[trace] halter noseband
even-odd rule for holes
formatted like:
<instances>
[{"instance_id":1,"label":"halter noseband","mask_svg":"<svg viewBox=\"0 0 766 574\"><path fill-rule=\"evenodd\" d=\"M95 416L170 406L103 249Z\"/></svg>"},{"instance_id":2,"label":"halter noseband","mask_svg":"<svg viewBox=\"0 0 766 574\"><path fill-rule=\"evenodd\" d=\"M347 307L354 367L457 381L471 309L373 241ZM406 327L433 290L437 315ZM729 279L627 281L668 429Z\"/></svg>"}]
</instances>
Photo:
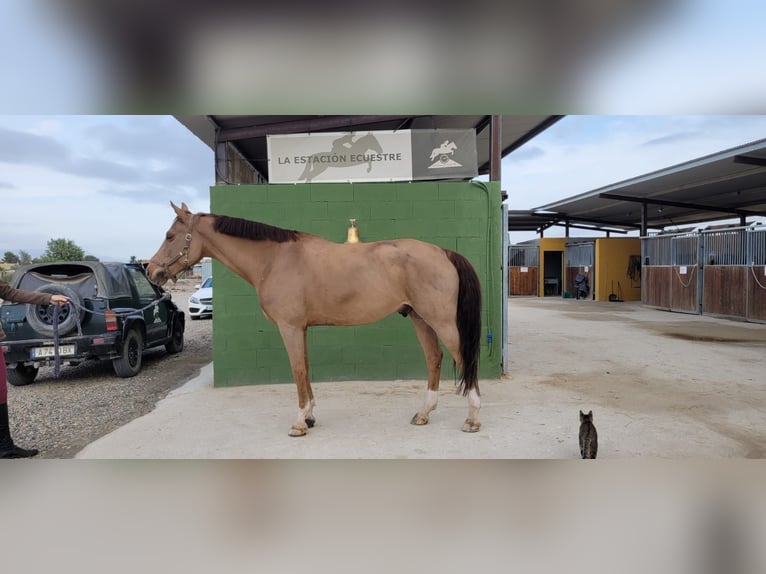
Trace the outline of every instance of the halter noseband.
<instances>
[{"instance_id":1,"label":"halter noseband","mask_svg":"<svg viewBox=\"0 0 766 574\"><path fill-rule=\"evenodd\" d=\"M150 258L150 262L161 268L165 273L169 275L168 271L169 267L176 263L179 259L183 257L184 268L180 271L185 271L190 269L189 258L189 251L192 238L192 229L195 221L199 214L193 214L190 219L188 229L185 238L185 244L182 250L168 262L160 263ZM177 274L173 275L174 280Z\"/></svg>"}]
</instances>

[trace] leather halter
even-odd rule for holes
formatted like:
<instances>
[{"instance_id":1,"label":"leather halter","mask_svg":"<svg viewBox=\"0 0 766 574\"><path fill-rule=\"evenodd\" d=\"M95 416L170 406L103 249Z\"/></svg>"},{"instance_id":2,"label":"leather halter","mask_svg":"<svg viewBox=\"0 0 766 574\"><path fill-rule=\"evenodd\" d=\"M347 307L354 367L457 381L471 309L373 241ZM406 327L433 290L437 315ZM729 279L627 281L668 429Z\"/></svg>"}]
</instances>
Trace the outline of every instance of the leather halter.
<instances>
[{"instance_id":1,"label":"leather halter","mask_svg":"<svg viewBox=\"0 0 766 574\"><path fill-rule=\"evenodd\" d=\"M169 276L168 269L180 259L183 258L184 267L179 272L185 271L191 268L189 261L189 251L192 238L192 228L199 214L193 214L189 220L189 224L185 238L185 244L182 250L168 262L160 263L150 258L150 262L159 267ZM172 276L174 280L178 273L177 273Z\"/></svg>"}]
</instances>

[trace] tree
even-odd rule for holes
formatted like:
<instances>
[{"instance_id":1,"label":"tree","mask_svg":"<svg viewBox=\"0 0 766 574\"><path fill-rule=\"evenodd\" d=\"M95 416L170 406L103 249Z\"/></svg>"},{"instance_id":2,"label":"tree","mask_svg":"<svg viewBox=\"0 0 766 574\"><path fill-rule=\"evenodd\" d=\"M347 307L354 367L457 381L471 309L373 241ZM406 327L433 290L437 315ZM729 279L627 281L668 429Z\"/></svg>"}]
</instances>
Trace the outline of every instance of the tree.
<instances>
[{"instance_id":1,"label":"tree","mask_svg":"<svg viewBox=\"0 0 766 574\"><path fill-rule=\"evenodd\" d=\"M78 261L83 259L84 255L84 251L71 240L63 238L57 239L50 239L47 244L47 250L40 259L44 262L67 261Z\"/></svg>"},{"instance_id":2,"label":"tree","mask_svg":"<svg viewBox=\"0 0 766 574\"><path fill-rule=\"evenodd\" d=\"M85 261L99 261L99 260L96 256L90 255L85 255L82 260Z\"/></svg>"},{"instance_id":3,"label":"tree","mask_svg":"<svg viewBox=\"0 0 766 574\"><path fill-rule=\"evenodd\" d=\"M135 264L139 262L138 261L135 255L131 255L129 263L131 264Z\"/></svg>"},{"instance_id":4,"label":"tree","mask_svg":"<svg viewBox=\"0 0 766 574\"><path fill-rule=\"evenodd\" d=\"M3 260L5 263L12 264L19 263L19 257L11 251L7 251L4 255Z\"/></svg>"},{"instance_id":5,"label":"tree","mask_svg":"<svg viewBox=\"0 0 766 574\"><path fill-rule=\"evenodd\" d=\"M18 254L18 263L21 265L27 265L31 263L32 261L31 255L27 252L22 250L20 250Z\"/></svg>"}]
</instances>

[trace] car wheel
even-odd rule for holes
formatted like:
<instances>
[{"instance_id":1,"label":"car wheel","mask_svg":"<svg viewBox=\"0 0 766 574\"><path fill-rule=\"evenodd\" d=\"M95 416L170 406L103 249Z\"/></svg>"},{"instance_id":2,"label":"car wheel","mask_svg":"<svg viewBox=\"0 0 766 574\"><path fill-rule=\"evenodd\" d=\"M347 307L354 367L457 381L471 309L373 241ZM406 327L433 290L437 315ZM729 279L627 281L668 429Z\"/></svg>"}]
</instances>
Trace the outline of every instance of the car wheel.
<instances>
[{"instance_id":1,"label":"car wheel","mask_svg":"<svg viewBox=\"0 0 766 574\"><path fill-rule=\"evenodd\" d=\"M28 304L26 310L26 318L32 328L37 332L46 337L53 337L54 333L53 325L54 319L55 305L44 305ZM58 332L61 337L74 330L77 326L78 312L72 305L61 305L59 309L59 315ZM73 302L82 306L82 300L76 292L65 285L52 283L39 287L36 291L42 293L58 294L66 296Z\"/></svg>"},{"instance_id":2,"label":"car wheel","mask_svg":"<svg viewBox=\"0 0 766 574\"><path fill-rule=\"evenodd\" d=\"M172 337L170 341L166 343L165 348L168 354L176 354L181 352L184 347L184 320L182 316L177 316L173 322L173 328Z\"/></svg>"},{"instance_id":3,"label":"car wheel","mask_svg":"<svg viewBox=\"0 0 766 574\"><path fill-rule=\"evenodd\" d=\"M15 367L7 369L7 379L10 384L16 386L24 386L33 383L38 373L38 368L30 365L28 366L18 363Z\"/></svg>"},{"instance_id":4,"label":"car wheel","mask_svg":"<svg viewBox=\"0 0 766 574\"><path fill-rule=\"evenodd\" d=\"M141 334L137 329L133 328L128 331L123 341L121 351L121 356L112 360L114 370L117 376L123 378L133 377L140 371L142 362L143 338Z\"/></svg>"}]
</instances>

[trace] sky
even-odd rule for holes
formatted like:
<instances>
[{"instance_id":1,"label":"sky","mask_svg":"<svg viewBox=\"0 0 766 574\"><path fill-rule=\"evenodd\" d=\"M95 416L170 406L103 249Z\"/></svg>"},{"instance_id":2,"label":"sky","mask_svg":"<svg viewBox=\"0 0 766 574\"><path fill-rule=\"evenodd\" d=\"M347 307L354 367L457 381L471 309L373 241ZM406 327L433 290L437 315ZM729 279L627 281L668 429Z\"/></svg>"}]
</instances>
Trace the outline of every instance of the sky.
<instances>
[{"instance_id":1,"label":"sky","mask_svg":"<svg viewBox=\"0 0 766 574\"><path fill-rule=\"evenodd\" d=\"M214 182L213 152L172 116L35 116L0 116L0 254L24 250L34 256L41 255L50 239L69 238L87 253L105 261L149 258L157 251L174 216L168 202L186 203L192 211L209 212L209 188ZM509 209L528 209L766 137L766 115L665 116L567 116L503 160L502 188L509 193ZM510 235L513 242L533 238L534 233ZM564 234L561 228L546 235Z\"/></svg>"},{"instance_id":2,"label":"sky","mask_svg":"<svg viewBox=\"0 0 766 574\"><path fill-rule=\"evenodd\" d=\"M174 215L168 202L185 203L194 211L209 211L209 187L214 182L213 152L172 116L34 116L0 116L0 252L25 250L34 257L45 251L49 239L69 238L89 254L104 260L129 260L131 256L148 259L158 249Z\"/></svg>"}]
</instances>

